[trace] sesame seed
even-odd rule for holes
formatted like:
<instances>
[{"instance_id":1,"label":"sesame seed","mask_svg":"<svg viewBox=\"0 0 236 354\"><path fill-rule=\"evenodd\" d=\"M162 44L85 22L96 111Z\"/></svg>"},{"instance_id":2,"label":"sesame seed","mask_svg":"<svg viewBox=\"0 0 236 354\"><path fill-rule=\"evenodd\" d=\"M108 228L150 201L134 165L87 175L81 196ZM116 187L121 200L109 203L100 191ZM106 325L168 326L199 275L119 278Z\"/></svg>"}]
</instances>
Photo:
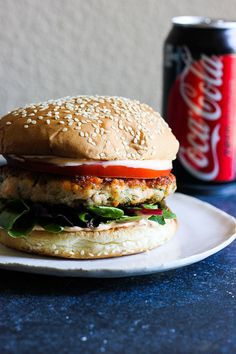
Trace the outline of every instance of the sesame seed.
<instances>
[{"instance_id":1,"label":"sesame seed","mask_svg":"<svg viewBox=\"0 0 236 354\"><path fill-rule=\"evenodd\" d=\"M32 122L31 123L35 125L37 123L36 120L32 120Z\"/></svg>"},{"instance_id":2,"label":"sesame seed","mask_svg":"<svg viewBox=\"0 0 236 354\"><path fill-rule=\"evenodd\" d=\"M24 124L24 128L26 128L26 129L30 126L26 124L25 126Z\"/></svg>"},{"instance_id":3,"label":"sesame seed","mask_svg":"<svg viewBox=\"0 0 236 354\"><path fill-rule=\"evenodd\" d=\"M68 125L68 126L72 126L73 124L73 122L69 122Z\"/></svg>"},{"instance_id":4,"label":"sesame seed","mask_svg":"<svg viewBox=\"0 0 236 354\"><path fill-rule=\"evenodd\" d=\"M63 121L59 121L59 123L64 125L66 123Z\"/></svg>"},{"instance_id":5,"label":"sesame seed","mask_svg":"<svg viewBox=\"0 0 236 354\"><path fill-rule=\"evenodd\" d=\"M39 111L43 111L47 109L49 107L47 106L42 106L40 110L39 108Z\"/></svg>"},{"instance_id":6,"label":"sesame seed","mask_svg":"<svg viewBox=\"0 0 236 354\"><path fill-rule=\"evenodd\" d=\"M29 118L29 120L28 118L26 122L29 123L27 124L31 123L32 120Z\"/></svg>"},{"instance_id":7,"label":"sesame seed","mask_svg":"<svg viewBox=\"0 0 236 354\"><path fill-rule=\"evenodd\" d=\"M49 126L51 121L50 120L50 119L47 119L46 122Z\"/></svg>"},{"instance_id":8,"label":"sesame seed","mask_svg":"<svg viewBox=\"0 0 236 354\"><path fill-rule=\"evenodd\" d=\"M81 131L79 134L81 137L84 137L84 132Z\"/></svg>"},{"instance_id":9,"label":"sesame seed","mask_svg":"<svg viewBox=\"0 0 236 354\"><path fill-rule=\"evenodd\" d=\"M8 122L7 120L6 125L11 125L13 123L9 121Z\"/></svg>"},{"instance_id":10,"label":"sesame seed","mask_svg":"<svg viewBox=\"0 0 236 354\"><path fill-rule=\"evenodd\" d=\"M38 116L39 121L40 120L43 120L43 116Z\"/></svg>"},{"instance_id":11,"label":"sesame seed","mask_svg":"<svg viewBox=\"0 0 236 354\"><path fill-rule=\"evenodd\" d=\"M68 128L65 127L61 130L64 132L68 131Z\"/></svg>"}]
</instances>

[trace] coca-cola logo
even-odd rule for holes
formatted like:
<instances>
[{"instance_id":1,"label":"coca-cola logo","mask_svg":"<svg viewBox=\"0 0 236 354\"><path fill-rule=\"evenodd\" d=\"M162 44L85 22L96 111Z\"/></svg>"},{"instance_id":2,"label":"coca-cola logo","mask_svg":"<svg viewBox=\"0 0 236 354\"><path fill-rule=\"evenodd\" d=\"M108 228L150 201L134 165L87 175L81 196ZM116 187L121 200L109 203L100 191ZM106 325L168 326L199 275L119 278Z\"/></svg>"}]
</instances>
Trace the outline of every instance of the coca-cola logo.
<instances>
[{"instance_id":1,"label":"coca-cola logo","mask_svg":"<svg viewBox=\"0 0 236 354\"><path fill-rule=\"evenodd\" d=\"M193 175L198 178L207 181L215 180L219 172L219 159L217 153L217 146L220 140L219 130L221 125L217 121L221 118L222 112L220 102L222 99L222 94L220 88L223 81L223 63L220 57L214 55L210 56L202 55L200 60L194 61L188 48L184 47L182 55L184 59L185 67L180 76L179 88L181 96L187 107L187 130L185 144L180 147L179 158L184 167Z\"/></svg>"}]
</instances>

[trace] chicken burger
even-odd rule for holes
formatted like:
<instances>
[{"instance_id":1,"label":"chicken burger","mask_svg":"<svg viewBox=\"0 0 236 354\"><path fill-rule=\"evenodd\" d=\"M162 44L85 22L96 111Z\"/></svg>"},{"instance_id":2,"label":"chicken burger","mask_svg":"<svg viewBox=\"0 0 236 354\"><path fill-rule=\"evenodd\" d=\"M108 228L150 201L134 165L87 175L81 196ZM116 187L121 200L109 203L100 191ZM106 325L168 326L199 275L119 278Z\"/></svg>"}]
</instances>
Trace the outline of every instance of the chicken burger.
<instances>
[{"instance_id":1,"label":"chicken burger","mask_svg":"<svg viewBox=\"0 0 236 354\"><path fill-rule=\"evenodd\" d=\"M103 96L78 96L58 99L30 105L12 111L0 120L0 152L8 162L0 168L0 242L9 247L31 253L68 258L87 259L114 257L142 252L160 246L172 237L176 229L176 215L165 205L165 198L176 190L175 176L171 173L173 159L175 159L179 144L167 124L160 115L147 105L134 100L124 98Z\"/></svg>"}]
</instances>

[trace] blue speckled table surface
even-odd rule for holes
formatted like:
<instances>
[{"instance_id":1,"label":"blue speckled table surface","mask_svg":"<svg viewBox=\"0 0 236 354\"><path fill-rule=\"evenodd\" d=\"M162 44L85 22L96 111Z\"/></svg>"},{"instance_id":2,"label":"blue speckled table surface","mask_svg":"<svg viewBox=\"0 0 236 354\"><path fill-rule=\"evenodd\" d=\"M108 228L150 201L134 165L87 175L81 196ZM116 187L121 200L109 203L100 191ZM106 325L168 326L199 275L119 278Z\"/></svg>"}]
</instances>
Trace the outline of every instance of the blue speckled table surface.
<instances>
[{"instance_id":1,"label":"blue speckled table surface","mask_svg":"<svg viewBox=\"0 0 236 354\"><path fill-rule=\"evenodd\" d=\"M177 270L149 276L115 279L84 279L60 278L19 273L7 271L0 271L0 354L15 353L117 353L121 354L158 353L209 353L236 353L236 241L224 250L199 263ZM236 217L236 196L229 197L208 197L202 198Z\"/></svg>"}]
</instances>

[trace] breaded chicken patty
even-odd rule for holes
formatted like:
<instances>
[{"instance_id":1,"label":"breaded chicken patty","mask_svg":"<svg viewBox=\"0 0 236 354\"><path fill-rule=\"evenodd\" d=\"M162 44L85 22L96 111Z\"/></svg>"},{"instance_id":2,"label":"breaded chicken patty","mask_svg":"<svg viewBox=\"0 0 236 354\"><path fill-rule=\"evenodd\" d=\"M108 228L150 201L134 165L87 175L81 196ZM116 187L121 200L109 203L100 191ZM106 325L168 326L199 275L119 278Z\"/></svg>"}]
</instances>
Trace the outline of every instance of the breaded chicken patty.
<instances>
[{"instance_id":1,"label":"breaded chicken patty","mask_svg":"<svg viewBox=\"0 0 236 354\"><path fill-rule=\"evenodd\" d=\"M82 177L69 177L37 173L4 166L0 168L0 197L7 199L18 199L29 200L36 202L55 204L62 204L73 207L83 204L85 205L106 206L133 205L143 203L155 203L159 202L164 198L175 191L176 187L176 182L174 174L154 179L131 179L101 178L88 176Z\"/></svg>"}]
</instances>

